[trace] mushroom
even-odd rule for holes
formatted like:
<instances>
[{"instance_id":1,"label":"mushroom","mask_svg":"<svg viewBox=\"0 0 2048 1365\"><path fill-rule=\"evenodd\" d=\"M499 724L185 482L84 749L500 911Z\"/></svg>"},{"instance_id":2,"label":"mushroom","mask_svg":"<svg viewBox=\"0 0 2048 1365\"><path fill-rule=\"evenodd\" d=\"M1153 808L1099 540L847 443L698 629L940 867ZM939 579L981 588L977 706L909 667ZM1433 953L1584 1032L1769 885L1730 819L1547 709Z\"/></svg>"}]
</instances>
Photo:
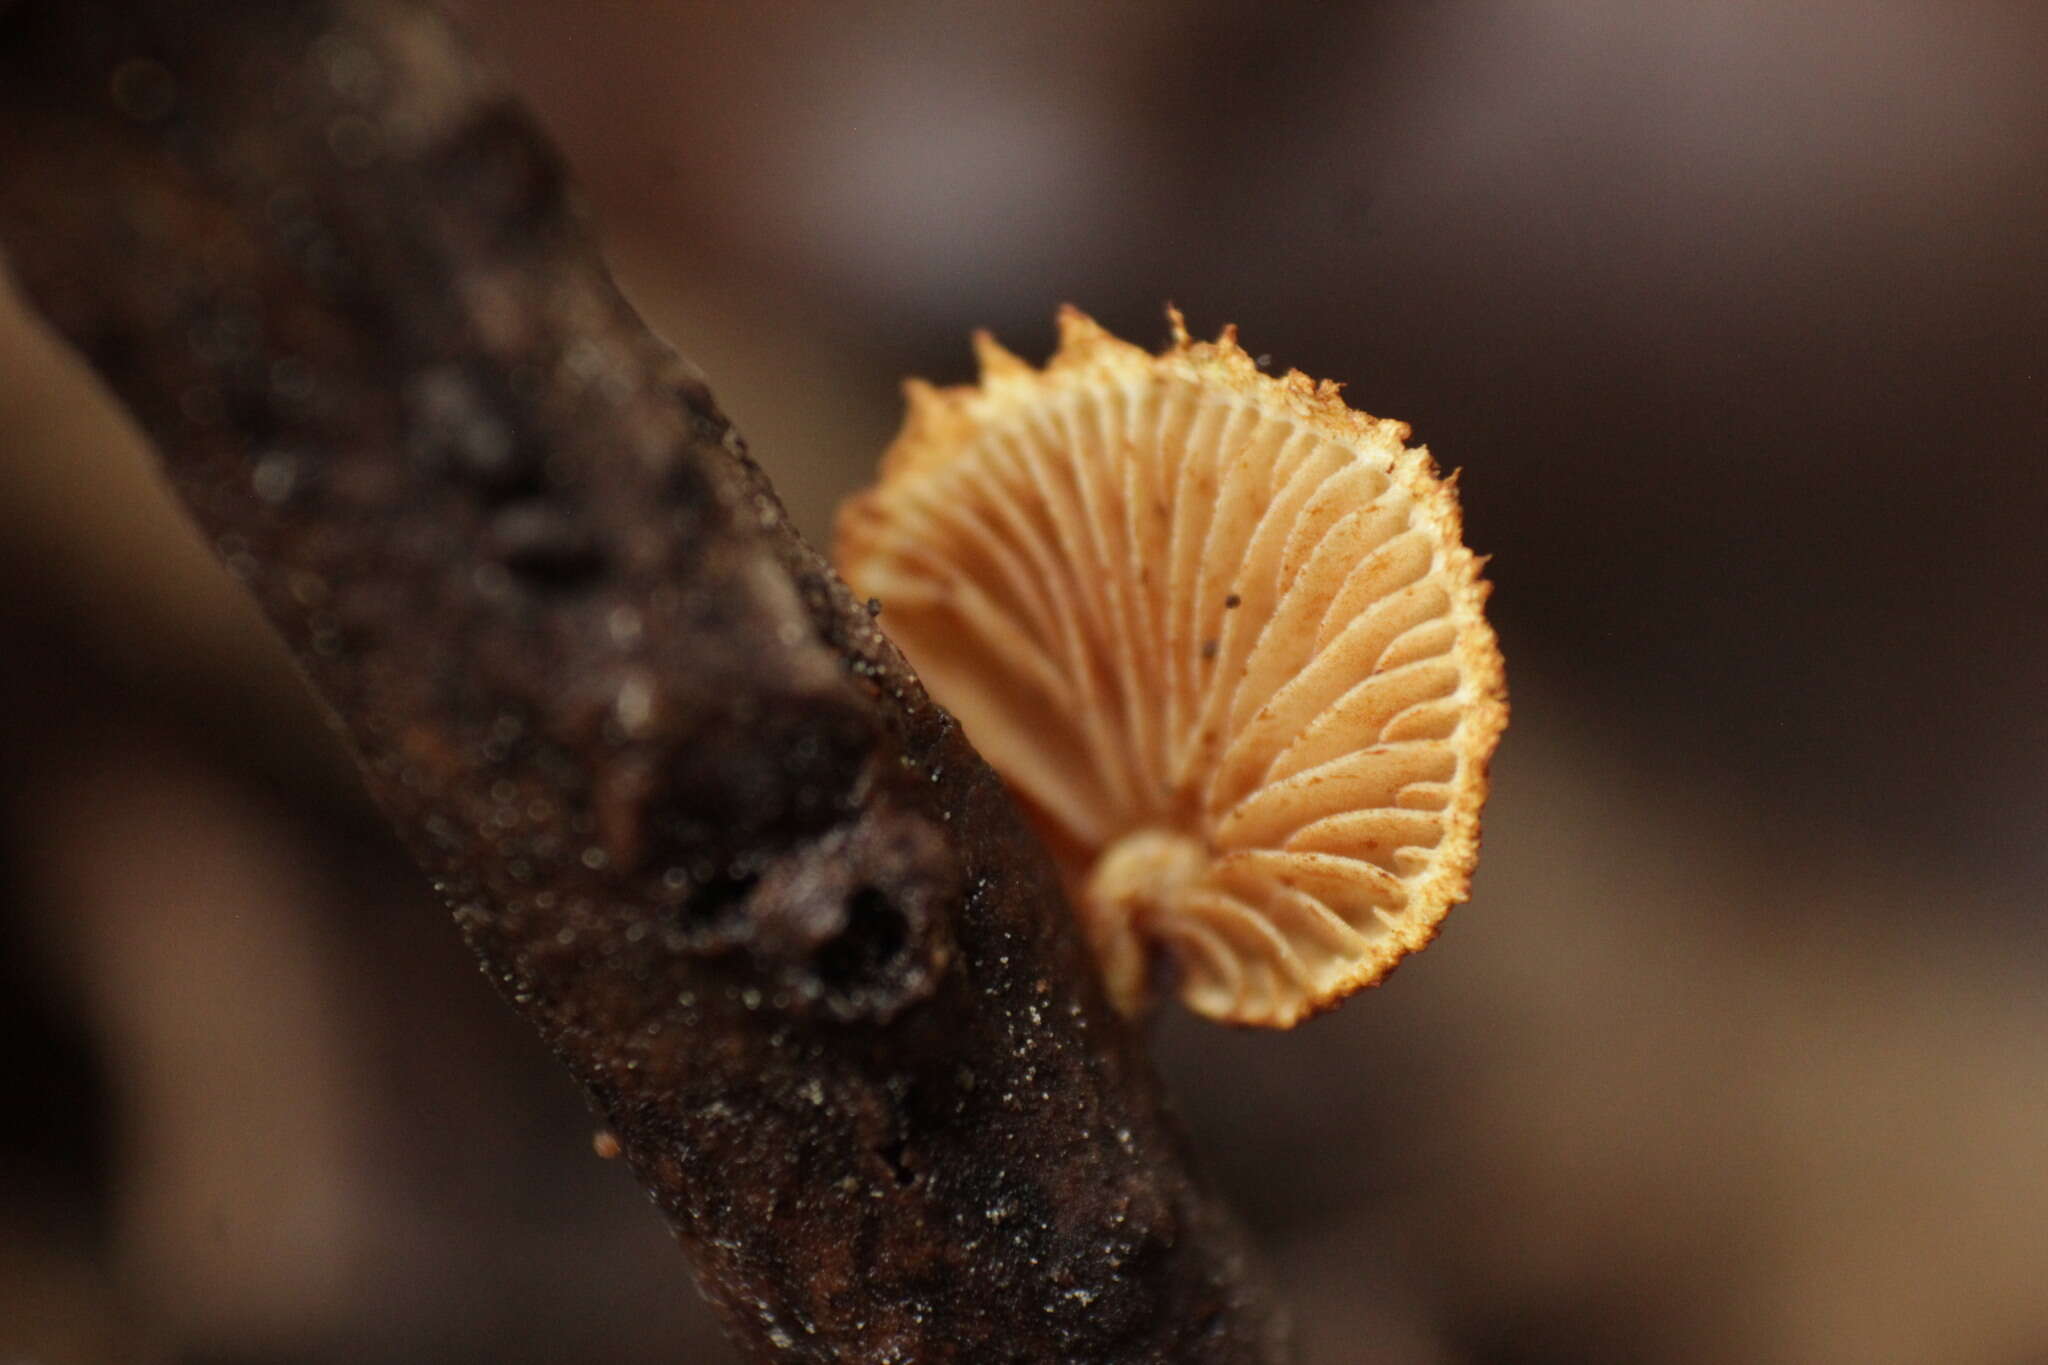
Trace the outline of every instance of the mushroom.
<instances>
[{"instance_id":1,"label":"mushroom","mask_svg":"<svg viewBox=\"0 0 2048 1365\"><path fill-rule=\"evenodd\" d=\"M1502 659L1482 609L1488 588L1462 539L1455 493L1404 425L1349 409L1333 383L1264 374L1227 328L1215 343L1192 342L1175 311L1172 344L1155 357L1065 308L1058 353L1038 371L978 333L981 385L942 389L911 380L905 426L882 460L880 482L841 509L836 559L854 591L881 601L887 632L1013 790L1062 865L1111 996L1134 1013L1165 976L1191 1011L1236 1024L1287 1027L1379 979L1433 937L1445 912L1469 893L1488 761L1507 719Z\"/></svg>"}]
</instances>

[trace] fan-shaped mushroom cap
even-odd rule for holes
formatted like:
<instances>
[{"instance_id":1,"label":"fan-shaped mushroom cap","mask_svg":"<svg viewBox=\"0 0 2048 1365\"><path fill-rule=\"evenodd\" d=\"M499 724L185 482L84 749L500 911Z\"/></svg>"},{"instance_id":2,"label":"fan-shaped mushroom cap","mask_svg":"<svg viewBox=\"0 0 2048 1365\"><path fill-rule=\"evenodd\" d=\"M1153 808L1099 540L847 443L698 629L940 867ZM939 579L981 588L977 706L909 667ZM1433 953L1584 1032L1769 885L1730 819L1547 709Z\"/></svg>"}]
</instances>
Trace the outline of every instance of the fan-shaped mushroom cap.
<instances>
[{"instance_id":1,"label":"fan-shaped mushroom cap","mask_svg":"<svg viewBox=\"0 0 2048 1365\"><path fill-rule=\"evenodd\" d=\"M1406 953L1427 944L1448 907L1465 898L1477 850L1487 762L1507 718L1501 657L1485 617L1478 559L1462 545L1457 500L1404 426L1349 409L1333 384L1264 375L1227 330L1216 343L1191 342L1175 313L1173 345L1154 357L1066 309L1059 351L1041 372L978 335L982 385L942 390L912 381L905 427L884 458L880 483L841 510L837 560L854 591L880 599L887 631L1032 813L1065 868L1111 993L1128 1011L1144 1001L1155 956L1166 957L1188 1008L1223 1021L1284 1027L1381 978Z\"/></svg>"}]
</instances>

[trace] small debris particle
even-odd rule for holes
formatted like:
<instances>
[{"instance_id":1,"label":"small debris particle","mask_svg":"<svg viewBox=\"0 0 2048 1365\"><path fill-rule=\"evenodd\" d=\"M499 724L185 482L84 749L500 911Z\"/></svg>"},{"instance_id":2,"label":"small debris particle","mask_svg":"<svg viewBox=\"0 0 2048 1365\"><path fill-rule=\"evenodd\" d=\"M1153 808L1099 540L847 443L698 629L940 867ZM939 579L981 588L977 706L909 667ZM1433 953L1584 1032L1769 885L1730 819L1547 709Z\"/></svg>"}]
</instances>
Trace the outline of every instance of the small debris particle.
<instances>
[{"instance_id":1,"label":"small debris particle","mask_svg":"<svg viewBox=\"0 0 2048 1365\"><path fill-rule=\"evenodd\" d=\"M1227 609L1235 609L1242 604L1242 599L1240 595L1233 592L1224 599L1223 606Z\"/></svg>"},{"instance_id":2,"label":"small debris particle","mask_svg":"<svg viewBox=\"0 0 2048 1365\"><path fill-rule=\"evenodd\" d=\"M1203 660L1213 660L1217 655L1219 648L1219 641L1215 639L1207 639L1202 642L1200 652Z\"/></svg>"},{"instance_id":3,"label":"small debris particle","mask_svg":"<svg viewBox=\"0 0 2048 1365\"><path fill-rule=\"evenodd\" d=\"M644 627L641 615L637 609L628 605L618 605L607 614L607 630L614 645L621 649L629 649L638 644L643 634Z\"/></svg>"},{"instance_id":4,"label":"small debris particle","mask_svg":"<svg viewBox=\"0 0 2048 1365\"><path fill-rule=\"evenodd\" d=\"M617 725L627 738L638 738L646 733L654 716L655 706L655 693L652 677L642 670L632 670L622 681L615 696L613 711Z\"/></svg>"},{"instance_id":5,"label":"small debris particle","mask_svg":"<svg viewBox=\"0 0 2048 1365\"><path fill-rule=\"evenodd\" d=\"M289 499L297 484L297 460L290 453L272 452L259 457L251 474L252 490L261 501L272 506L281 505Z\"/></svg>"},{"instance_id":6,"label":"small debris particle","mask_svg":"<svg viewBox=\"0 0 2048 1365\"><path fill-rule=\"evenodd\" d=\"M592 1150L599 1159L610 1160L618 1158L622 1152L622 1147L617 1137L609 1129L599 1129L592 1136Z\"/></svg>"}]
</instances>

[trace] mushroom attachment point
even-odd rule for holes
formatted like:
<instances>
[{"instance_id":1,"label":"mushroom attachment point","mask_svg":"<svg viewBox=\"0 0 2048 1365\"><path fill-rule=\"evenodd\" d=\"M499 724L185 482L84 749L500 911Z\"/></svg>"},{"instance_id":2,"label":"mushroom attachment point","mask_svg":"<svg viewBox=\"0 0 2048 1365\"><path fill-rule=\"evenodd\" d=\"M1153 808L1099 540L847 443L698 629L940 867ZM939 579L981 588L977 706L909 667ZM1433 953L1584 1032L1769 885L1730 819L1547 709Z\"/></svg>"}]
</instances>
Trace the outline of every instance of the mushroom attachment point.
<instances>
[{"instance_id":1,"label":"mushroom attachment point","mask_svg":"<svg viewBox=\"0 0 2048 1365\"><path fill-rule=\"evenodd\" d=\"M841 509L836 557L855 593L882 601L887 631L1019 797L1063 866L1112 997L1134 1013L1163 979L1195 1013L1238 1024L1286 1027L1378 981L1466 896L1477 855L1487 764L1507 719L1502 658L1484 613L1480 560L1463 545L1456 495L1405 426L1350 409L1332 383L1265 375L1228 328L1215 343L1193 342L1173 312L1174 341L1158 356L1118 340L1073 308L1061 311L1059 352L1039 371L980 334L981 384L943 390L912 380L905 426L882 460L880 482Z\"/></svg>"}]
</instances>

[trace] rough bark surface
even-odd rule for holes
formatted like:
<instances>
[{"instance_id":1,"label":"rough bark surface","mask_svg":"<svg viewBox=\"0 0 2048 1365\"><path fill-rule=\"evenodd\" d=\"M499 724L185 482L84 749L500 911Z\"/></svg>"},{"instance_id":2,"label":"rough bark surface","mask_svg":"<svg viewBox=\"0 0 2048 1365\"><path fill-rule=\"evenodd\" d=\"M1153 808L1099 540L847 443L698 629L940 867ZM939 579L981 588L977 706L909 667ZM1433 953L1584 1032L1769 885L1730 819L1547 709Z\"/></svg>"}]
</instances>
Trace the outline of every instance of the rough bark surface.
<instances>
[{"instance_id":1,"label":"rough bark surface","mask_svg":"<svg viewBox=\"0 0 2048 1365\"><path fill-rule=\"evenodd\" d=\"M487 972L586 1087L751 1359L793 1361L1267 1361L1281 1358L1277 1325L1228 1216L1192 1181L1135 1038L1104 1002L1047 862L990 774L830 571L801 543L697 374L648 332L616 292L578 220L557 158L520 105L475 65L435 13L374 0L0 0L0 233L16 283L136 416L225 563L258 597L357 746L370 788L444 893Z\"/></svg>"}]
</instances>

